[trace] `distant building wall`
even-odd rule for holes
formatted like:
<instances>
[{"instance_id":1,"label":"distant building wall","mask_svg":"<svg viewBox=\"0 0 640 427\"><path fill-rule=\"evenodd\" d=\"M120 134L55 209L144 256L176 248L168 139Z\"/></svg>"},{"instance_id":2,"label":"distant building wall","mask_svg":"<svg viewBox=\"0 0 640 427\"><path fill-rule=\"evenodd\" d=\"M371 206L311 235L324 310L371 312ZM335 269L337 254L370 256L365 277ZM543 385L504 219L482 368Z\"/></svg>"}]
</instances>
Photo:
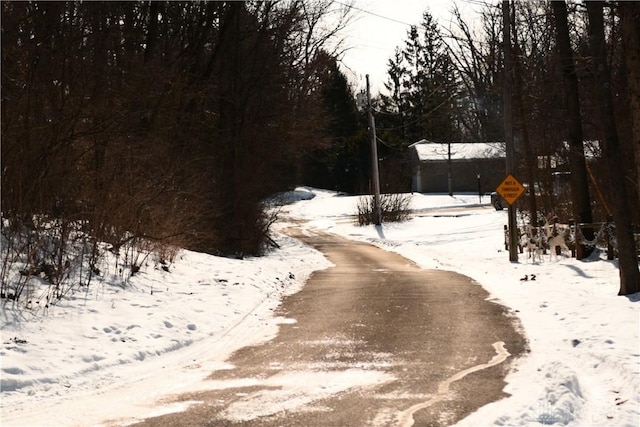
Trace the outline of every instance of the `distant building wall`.
<instances>
[{"instance_id":1,"label":"distant building wall","mask_svg":"<svg viewBox=\"0 0 640 427\"><path fill-rule=\"evenodd\" d=\"M481 192L492 192L501 183L505 176L505 158L492 158L488 159L463 159L451 161L452 192L478 192L478 173L480 176ZM449 191L448 178L448 162L444 160L419 161L414 170L413 191L428 193L440 193Z\"/></svg>"}]
</instances>

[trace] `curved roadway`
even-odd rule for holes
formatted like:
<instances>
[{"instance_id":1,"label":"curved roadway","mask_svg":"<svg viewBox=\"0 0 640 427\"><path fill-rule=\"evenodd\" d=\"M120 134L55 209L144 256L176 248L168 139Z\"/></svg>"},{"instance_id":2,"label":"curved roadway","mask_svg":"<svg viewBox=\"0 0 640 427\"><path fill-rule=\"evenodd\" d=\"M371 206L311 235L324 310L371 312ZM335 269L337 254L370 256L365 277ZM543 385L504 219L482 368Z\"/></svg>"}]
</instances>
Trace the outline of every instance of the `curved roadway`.
<instances>
[{"instance_id":1,"label":"curved roadway","mask_svg":"<svg viewBox=\"0 0 640 427\"><path fill-rule=\"evenodd\" d=\"M487 300L488 293L469 278L454 272L421 269L405 258L369 245L326 234L305 235L292 230L295 236L324 253L336 266L313 274L300 292L285 299L278 314L291 321L284 322L277 337L261 345L240 349L229 361L235 368L211 373L211 390L179 396L177 400L201 402L190 406L186 411L145 420L140 426L437 426L451 425L482 406L503 397L504 378L512 361L525 349L526 341L518 331L516 319L502 306Z\"/></svg>"}]
</instances>

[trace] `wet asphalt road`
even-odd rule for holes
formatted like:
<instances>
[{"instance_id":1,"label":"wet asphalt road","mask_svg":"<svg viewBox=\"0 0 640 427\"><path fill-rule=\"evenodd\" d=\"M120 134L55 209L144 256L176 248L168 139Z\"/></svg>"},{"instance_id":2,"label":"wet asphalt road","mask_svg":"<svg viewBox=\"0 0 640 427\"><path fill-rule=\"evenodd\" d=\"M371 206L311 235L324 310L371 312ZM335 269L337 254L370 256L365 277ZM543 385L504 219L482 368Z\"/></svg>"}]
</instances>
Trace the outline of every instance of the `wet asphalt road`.
<instances>
[{"instance_id":1,"label":"wet asphalt road","mask_svg":"<svg viewBox=\"0 0 640 427\"><path fill-rule=\"evenodd\" d=\"M454 272L421 269L405 258L369 245L326 234L308 236L296 235L326 255L336 266L314 273L300 292L285 299L278 314L296 322L282 324L278 337L264 344L239 350L229 361L236 368L212 373L210 378L220 389L177 396L175 400L204 402L192 406L187 411L144 420L140 426L442 426L452 424L484 405L503 397L504 378L512 362L525 350L526 341L518 331L517 321L504 307L486 300L488 293L469 278ZM500 354L501 341L510 355Z\"/></svg>"}]
</instances>

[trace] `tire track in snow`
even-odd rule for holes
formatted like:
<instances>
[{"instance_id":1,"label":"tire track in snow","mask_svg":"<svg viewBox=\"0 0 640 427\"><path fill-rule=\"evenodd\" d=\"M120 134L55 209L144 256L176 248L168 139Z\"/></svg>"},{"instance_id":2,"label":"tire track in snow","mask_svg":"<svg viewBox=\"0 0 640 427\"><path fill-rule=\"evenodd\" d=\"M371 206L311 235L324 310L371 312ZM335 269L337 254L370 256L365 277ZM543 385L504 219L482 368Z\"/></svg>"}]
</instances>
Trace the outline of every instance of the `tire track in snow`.
<instances>
[{"instance_id":1,"label":"tire track in snow","mask_svg":"<svg viewBox=\"0 0 640 427\"><path fill-rule=\"evenodd\" d=\"M402 427L411 427L414 423L413 415L417 412L443 400L448 394L450 385L471 373L486 369L499 364L506 360L511 355L504 346L504 342L500 341L492 344L497 354L487 363L474 366L459 372L443 381L438 385L437 394L433 397L426 401L412 406L399 414L398 418L399 420L398 425Z\"/></svg>"}]
</instances>

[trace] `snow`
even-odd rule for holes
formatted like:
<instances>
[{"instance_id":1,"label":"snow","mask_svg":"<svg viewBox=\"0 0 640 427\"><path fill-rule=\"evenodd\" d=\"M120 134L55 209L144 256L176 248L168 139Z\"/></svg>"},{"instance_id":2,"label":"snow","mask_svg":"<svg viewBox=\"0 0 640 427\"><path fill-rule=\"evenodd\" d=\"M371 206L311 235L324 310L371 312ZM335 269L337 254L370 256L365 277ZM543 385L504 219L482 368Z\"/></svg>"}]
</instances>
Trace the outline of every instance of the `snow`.
<instances>
[{"instance_id":1,"label":"snow","mask_svg":"<svg viewBox=\"0 0 640 427\"><path fill-rule=\"evenodd\" d=\"M205 379L212 370L233 369L225 360L237 349L274 338L279 324L296 322L273 315L283 296L299 291L311 272L331 265L320 253L278 232L279 249L262 258L230 259L183 251L166 272L151 258L138 274L126 278L104 265L101 280L47 308L35 303L29 310L16 308L5 299L1 308L1 422L3 426L34 425L123 425L145 417L180 411L202 402L171 402L168 397L177 393L231 387L232 383ZM492 299L509 307L520 320L530 351L512 363L505 390L511 396L487 405L460 422L457 426L502 425L638 426L640 422L640 294L620 298L616 261L607 261L605 254L595 254L584 262L566 256L545 255L534 263L522 253L518 263L509 262L502 238L507 211L493 211L486 197L480 204L477 195L411 195L415 215L408 222L360 227L353 222L358 198L337 195L333 192L300 187L289 196L298 201L283 208L277 230L284 230L293 221L309 230L321 230L364 241L401 254L425 268L453 270L470 276L488 291ZM303 411L306 404L340 392L373 388L394 379L374 364L356 369L347 367L326 372L320 367L304 367L294 372L278 372L269 378L243 379L254 385L268 385L272 393L265 392L240 399L226 410L228 419L243 422L284 409ZM520 281L534 274L537 280Z\"/></svg>"},{"instance_id":2,"label":"snow","mask_svg":"<svg viewBox=\"0 0 640 427\"><path fill-rule=\"evenodd\" d=\"M426 142L414 145L420 161L432 161L447 160L449 156L449 149L448 145L451 145L451 158L454 160L477 159L498 158L504 158L505 154L505 150L504 143L453 143L449 144L445 143Z\"/></svg>"}]
</instances>

